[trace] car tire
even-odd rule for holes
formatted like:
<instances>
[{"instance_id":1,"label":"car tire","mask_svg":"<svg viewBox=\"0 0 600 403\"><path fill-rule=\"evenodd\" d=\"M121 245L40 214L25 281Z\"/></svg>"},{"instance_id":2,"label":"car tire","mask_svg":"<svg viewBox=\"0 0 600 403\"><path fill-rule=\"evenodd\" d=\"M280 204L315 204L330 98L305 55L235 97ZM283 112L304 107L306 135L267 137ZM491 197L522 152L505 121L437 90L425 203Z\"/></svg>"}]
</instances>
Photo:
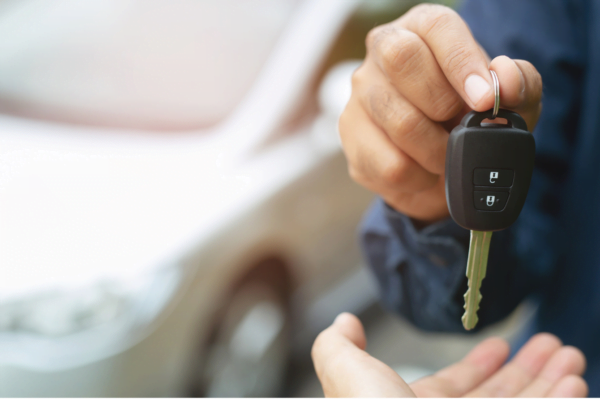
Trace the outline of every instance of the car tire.
<instances>
[{"instance_id":1,"label":"car tire","mask_svg":"<svg viewBox=\"0 0 600 403\"><path fill-rule=\"evenodd\" d=\"M262 264L235 287L228 302L219 314L211 336L203 355L205 358L198 371L200 389L198 395L209 397L267 397L280 396L284 391L291 354L291 343L290 336L291 320L289 312L289 288L281 272L275 272L273 264Z\"/></svg>"}]
</instances>

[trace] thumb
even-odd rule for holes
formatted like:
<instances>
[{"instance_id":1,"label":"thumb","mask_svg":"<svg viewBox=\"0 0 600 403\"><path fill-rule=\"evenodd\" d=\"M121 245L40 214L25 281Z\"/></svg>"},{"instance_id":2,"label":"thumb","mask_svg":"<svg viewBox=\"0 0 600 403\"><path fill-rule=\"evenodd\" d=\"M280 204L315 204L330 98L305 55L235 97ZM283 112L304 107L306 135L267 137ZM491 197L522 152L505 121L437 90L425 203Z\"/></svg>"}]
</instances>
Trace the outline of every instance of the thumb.
<instances>
[{"instance_id":1,"label":"thumb","mask_svg":"<svg viewBox=\"0 0 600 403\"><path fill-rule=\"evenodd\" d=\"M332 325L321 333L314 342L312 350L312 356L316 372L324 391L326 397L388 397L415 396L410 388L396 373L393 369L371 356L363 350L366 344L366 340L362 324L354 315L343 313L338 316Z\"/></svg>"},{"instance_id":2,"label":"thumb","mask_svg":"<svg viewBox=\"0 0 600 403\"><path fill-rule=\"evenodd\" d=\"M367 341L362 324L357 317L349 313L341 313L335 319L331 327L341 335L361 350L365 350Z\"/></svg>"}]
</instances>

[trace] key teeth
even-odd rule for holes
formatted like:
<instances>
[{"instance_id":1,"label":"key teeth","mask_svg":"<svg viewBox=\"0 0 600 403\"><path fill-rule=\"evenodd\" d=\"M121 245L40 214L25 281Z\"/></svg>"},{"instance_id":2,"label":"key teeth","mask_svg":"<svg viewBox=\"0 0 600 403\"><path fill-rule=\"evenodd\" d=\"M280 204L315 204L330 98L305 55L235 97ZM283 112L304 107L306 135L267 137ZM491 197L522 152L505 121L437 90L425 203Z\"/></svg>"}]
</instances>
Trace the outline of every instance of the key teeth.
<instances>
[{"instance_id":1,"label":"key teeth","mask_svg":"<svg viewBox=\"0 0 600 403\"><path fill-rule=\"evenodd\" d=\"M462 318L463 325L466 330L470 330L474 328L478 321L477 314L482 297L480 290L482 282L486 275L488 255L492 232L484 232L472 230L470 239L469 252L467 258L467 268L466 272L468 288L464 295L465 303L464 305L465 313Z\"/></svg>"},{"instance_id":2,"label":"key teeth","mask_svg":"<svg viewBox=\"0 0 600 403\"><path fill-rule=\"evenodd\" d=\"M463 307L466 311L468 303L470 296L471 290L469 289L463 296L465 302L463 306ZM479 306L482 299L482 295L480 292L479 295L478 295L475 307L474 307L476 311L479 309Z\"/></svg>"},{"instance_id":3,"label":"key teeth","mask_svg":"<svg viewBox=\"0 0 600 403\"><path fill-rule=\"evenodd\" d=\"M467 306L468 308L468 303L472 290L468 289L464 296L464 300L465 302L462 309L466 310L461 319L464 328L468 331L474 329L478 322L478 318L477 314L482 297L482 293L479 293L475 306L473 307L474 311L472 323L468 323L468 317L467 313L468 311Z\"/></svg>"}]
</instances>

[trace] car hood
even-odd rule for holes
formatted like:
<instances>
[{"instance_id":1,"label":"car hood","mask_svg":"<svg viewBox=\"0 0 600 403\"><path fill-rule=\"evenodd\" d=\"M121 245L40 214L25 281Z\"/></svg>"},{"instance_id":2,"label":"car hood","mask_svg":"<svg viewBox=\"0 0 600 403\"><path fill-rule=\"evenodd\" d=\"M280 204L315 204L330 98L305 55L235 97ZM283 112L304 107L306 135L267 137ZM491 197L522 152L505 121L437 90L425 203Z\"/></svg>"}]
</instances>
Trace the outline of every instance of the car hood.
<instances>
[{"instance_id":1,"label":"car hood","mask_svg":"<svg viewBox=\"0 0 600 403\"><path fill-rule=\"evenodd\" d=\"M173 264L187 252L251 206L267 197L292 176L300 173L321 157L309 147L303 147L301 142L310 142L308 136L291 136L284 141L287 150L251 160L248 156L257 151L257 145L269 143L270 137L296 109L333 40L359 2L346 0L326 1L304 1L249 93L229 119L207 132L184 135L154 135L42 123L0 116L0 301L54 287L76 287L107 277L133 276L148 269Z\"/></svg>"},{"instance_id":2,"label":"car hood","mask_svg":"<svg viewBox=\"0 0 600 403\"><path fill-rule=\"evenodd\" d=\"M75 287L106 277L133 276L149 267L165 264L193 240L213 230L249 188L248 178L236 174L226 157L227 143L219 140L219 132L165 139L134 133L113 133L105 131L30 122L11 118L0 118L0 297L0 301L13 298L21 294L59 287Z\"/></svg>"}]
</instances>

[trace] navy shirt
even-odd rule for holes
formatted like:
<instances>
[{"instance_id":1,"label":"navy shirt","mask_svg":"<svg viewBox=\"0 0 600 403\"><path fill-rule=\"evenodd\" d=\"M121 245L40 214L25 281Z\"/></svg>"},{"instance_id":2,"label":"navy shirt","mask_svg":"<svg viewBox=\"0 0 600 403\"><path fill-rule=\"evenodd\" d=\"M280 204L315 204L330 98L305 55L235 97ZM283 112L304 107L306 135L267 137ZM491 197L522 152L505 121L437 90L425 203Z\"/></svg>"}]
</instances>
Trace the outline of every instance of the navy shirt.
<instances>
[{"instance_id":1,"label":"navy shirt","mask_svg":"<svg viewBox=\"0 0 600 403\"><path fill-rule=\"evenodd\" d=\"M483 283L478 329L505 318L527 297L539 301L539 309L527 333L545 331L557 335L563 342L580 348L589 360L585 378L589 385L591 396L600 396L600 1L554 0L509 0L487 1L475 0L464 3L461 13L478 41L492 58L501 55L531 61L543 78L543 111L534 133L536 140L536 162L527 201L518 220L509 229L494 233L491 244L487 276ZM385 307L401 314L420 328L429 330L462 332L463 295L466 289L465 272L469 234L449 219L417 231L409 219L377 200L366 215L361 230L361 242L368 261L377 278Z\"/></svg>"}]
</instances>

